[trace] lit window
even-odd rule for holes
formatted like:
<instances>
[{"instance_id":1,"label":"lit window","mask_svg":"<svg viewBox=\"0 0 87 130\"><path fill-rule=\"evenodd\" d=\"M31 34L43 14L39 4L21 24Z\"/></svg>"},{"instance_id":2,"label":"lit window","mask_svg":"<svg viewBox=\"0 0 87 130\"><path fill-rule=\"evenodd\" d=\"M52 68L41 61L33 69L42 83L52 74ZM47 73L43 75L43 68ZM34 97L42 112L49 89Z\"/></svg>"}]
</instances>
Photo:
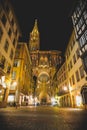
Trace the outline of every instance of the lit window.
<instances>
[{"instance_id":1,"label":"lit window","mask_svg":"<svg viewBox=\"0 0 87 130\"><path fill-rule=\"evenodd\" d=\"M13 71L12 75L12 79L16 79L16 71Z\"/></svg>"},{"instance_id":2,"label":"lit window","mask_svg":"<svg viewBox=\"0 0 87 130\"><path fill-rule=\"evenodd\" d=\"M80 46L81 48L86 42L85 36L83 34L79 40Z\"/></svg>"},{"instance_id":3,"label":"lit window","mask_svg":"<svg viewBox=\"0 0 87 130\"><path fill-rule=\"evenodd\" d=\"M14 61L14 65L12 66L17 67L19 66L19 62L20 61L16 60Z\"/></svg>"},{"instance_id":4,"label":"lit window","mask_svg":"<svg viewBox=\"0 0 87 130\"><path fill-rule=\"evenodd\" d=\"M9 95L8 98L8 102L13 102L15 98L15 96L13 95Z\"/></svg>"}]
</instances>

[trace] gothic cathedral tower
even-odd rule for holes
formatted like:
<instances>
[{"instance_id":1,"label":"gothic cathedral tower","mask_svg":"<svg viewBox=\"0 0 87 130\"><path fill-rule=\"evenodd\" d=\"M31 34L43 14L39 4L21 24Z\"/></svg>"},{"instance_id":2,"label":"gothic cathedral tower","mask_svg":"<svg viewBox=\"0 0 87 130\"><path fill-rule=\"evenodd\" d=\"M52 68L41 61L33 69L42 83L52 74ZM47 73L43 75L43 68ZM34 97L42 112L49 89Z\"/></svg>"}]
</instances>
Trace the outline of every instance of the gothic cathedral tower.
<instances>
[{"instance_id":1,"label":"gothic cathedral tower","mask_svg":"<svg viewBox=\"0 0 87 130\"><path fill-rule=\"evenodd\" d=\"M29 46L30 51L35 51L40 49L40 40L38 28L37 24L37 20L36 18L35 22L32 32L30 33Z\"/></svg>"}]
</instances>

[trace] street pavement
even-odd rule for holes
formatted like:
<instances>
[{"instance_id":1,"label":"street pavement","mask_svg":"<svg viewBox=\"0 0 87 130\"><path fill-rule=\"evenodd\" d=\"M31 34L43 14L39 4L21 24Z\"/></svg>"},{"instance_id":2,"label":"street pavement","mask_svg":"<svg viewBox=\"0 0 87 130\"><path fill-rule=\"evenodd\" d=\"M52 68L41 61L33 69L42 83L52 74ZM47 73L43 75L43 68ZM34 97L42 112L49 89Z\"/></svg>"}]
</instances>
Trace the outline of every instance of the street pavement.
<instances>
[{"instance_id":1,"label":"street pavement","mask_svg":"<svg viewBox=\"0 0 87 130\"><path fill-rule=\"evenodd\" d=\"M14 107L0 108L0 130L87 130L87 110L85 110L77 108L61 108L49 106L28 106L24 107L18 107L17 109Z\"/></svg>"}]
</instances>

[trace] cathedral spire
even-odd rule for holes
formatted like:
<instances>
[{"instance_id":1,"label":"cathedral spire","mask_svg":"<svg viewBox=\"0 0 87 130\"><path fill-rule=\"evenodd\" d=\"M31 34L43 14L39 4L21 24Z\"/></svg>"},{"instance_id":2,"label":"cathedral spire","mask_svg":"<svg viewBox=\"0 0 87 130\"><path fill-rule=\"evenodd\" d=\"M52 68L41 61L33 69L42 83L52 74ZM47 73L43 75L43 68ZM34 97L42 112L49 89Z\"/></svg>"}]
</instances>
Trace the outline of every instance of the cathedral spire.
<instances>
[{"instance_id":1,"label":"cathedral spire","mask_svg":"<svg viewBox=\"0 0 87 130\"><path fill-rule=\"evenodd\" d=\"M37 19L35 19L35 25L33 26L37 27Z\"/></svg>"},{"instance_id":2,"label":"cathedral spire","mask_svg":"<svg viewBox=\"0 0 87 130\"><path fill-rule=\"evenodd\" d=\"M33 33L39 33L38 29L37 20L36 18L35 20L34 26L32 32Z\"/></svg>"},{"instance_id":3,"label":"cathedral spire","mask_svg":"<svg viewBox=\"0 0 87 130\"><path fill-rule=\"evenodd\" d=\"M37 19L35 19L34 27L33 28L31 33L30 34L30 38L29 45L30 51L32 51L39 50L40 46L39 44L40 44L39 31L38 30Z\"/></svg>"}]
</instances>

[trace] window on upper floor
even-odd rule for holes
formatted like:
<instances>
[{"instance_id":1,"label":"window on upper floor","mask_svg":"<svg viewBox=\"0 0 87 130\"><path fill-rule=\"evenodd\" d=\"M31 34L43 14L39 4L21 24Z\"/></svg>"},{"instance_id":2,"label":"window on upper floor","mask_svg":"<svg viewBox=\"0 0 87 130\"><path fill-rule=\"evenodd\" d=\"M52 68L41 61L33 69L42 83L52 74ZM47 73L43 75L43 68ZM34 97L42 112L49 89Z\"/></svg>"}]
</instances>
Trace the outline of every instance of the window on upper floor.
<instances>
[{"instance_id":1,"label":"window on upper floor","mask_svg":"<svg viewBox=\"0 0 87 130\"><path fill-rule=\"evenodd\" d=\"M78 32L78 36L81 35L82 31L81 28Z\"/></svg>"},{"instance_id":2,"label":"window on upper floor","mask_svg":"<svg viewBox=\"0 0 87 130\"><path fill-rule=\"evenodd\" d=\"M5 27L7 20L5 15L3 14L2 18L1 19L2 22Z\"/></svg>"},{"instance_id":3,"label":"window on upper floor","mask_svg":"<svg viewBox=\"0 0 87 130\"><path fill-rule=\"evenodd\" d=\"M74 73L76 74L76 77L77 83L80 79L78 70Z\"/></svg>"},{"instance_id":4,"label":"window on upper floor","mask_svg":"<svg viewBox=\"0 0 87 130\"><path fill-rule=\"evenodd\" d=\"M0 25L0 42L1 40L3 35L3 31Z\"/></svg>"},{"instance_id":5,"label":"window on upper floor","mask_svg":"<svg viewBox=\"0 0 87 130\"><path fill-rule=\"evenodd\" d=\"M83 46L86 42L85 36L83 35L82 35L79 40L80 47L84 47Z\"/></svg>"},{"instance_id":6,"label":"window on upper floor","mask_svg":"<svg viewBox=\"0 0 87 130\"><path fill-rule=\"evenodd\" d=\"M87 67L87 54L83 59L85 70Z\"/></svg>"},{"instance_id":7,"label":"window on upper floor","mask_svg":"<svg viewBox=\"0 0 87 130\"><path fill-rule=\"evenodd\" d=\"M81 78L85 77L84 76L84 70L82 65L79 69Z\"/></svg>"},{"instance_id":8,"label":"window on upper floor","mask_svg":"<svg viewBox=\"0 0 87 130\"><path fill-rule=\"evenodd\" d=\"M13 58L13 50L11 48L10 57L11 61Z\"/></svg>"},{"instance_id":9,"label":"window on upper floor","mask_svg":"<svg viewBox=\"0 0 87 130\"><path fill-rule=\"evenodd\" d=\"M87 29L85 32L85 38L87 42Z\"/></svg>"},{"instance_id":10,"label":"window on upper floor","mask_svg":"<svg viewBox=\"0 0 87 130\"><path fill-rule=\"evenodd\" d=\"M72 83L74 86L75 83L75 79L73 74L72 76Z\"/></svg>"},{"instance_id":11,"label":"window on upper floor","mask_svg":"<svg viewBox=\"0 0 87 130\"><path fill-rule=\"evenodd\" d=\"M14 37L13 44L14 48L16 43L16 42Z\"/></svg>"},{"instance_id":12,"label":"window on upper floor","mask_svg":"<svg viewBox=\"0 0 87 130\"><path fill-rule=\"evenodd\" d=\"M69 78L70 86L72 86L72 82L71 78Z\"/></svg>"},{"instance_id":13,"label":"window on upper floor","mask_svg":"<svg viewBox=\"0 0 87 130\"><path fill-rule=\"evenodd\" d=\"M11 65L8 65L7 69L7 73L10 73L11 69Z\"/></svg>"},{"instance_id":14,"label":"window on upper floor","mask_svg":"<svg viewBox=\"0 0 87 130\"><path fill-rule=\"evenodd\" d=\"M0 60L0 66L3 70L4 69L5 63L6 60L4 56L2 56Z\"/></svg>"},{"instance_id":15,"label":"window on upper floor","mask_svg":"<svg viewBox=\"0 0 87 130\"><path fill-rule=\"evenodd\" d=\"M18 32L16 28L15 34L17 37Z\"/></svg>"},{"instance_id":16,"label":"window on upper floor","mask_svg":"<svg viewBox=\"0 0 87 130\"><path fill-rule=\"evenodd\" d=\"M16 79L16 75L17 73L18 72L14 71L12 73L12 79Z\"/></svg>"},{"instance_id":17,"label":"window on upper floor","mask_svg":"<svg viewBox=\"0 0 87 130\"><path fill-rule=\"evenodd\" d=\"M84 11L83 14L85 21L87 18L87 11Z\"/></svg>"},{"instance_id":18,"label":"window on upper floor","mask_svg":"<svg viewBox=\"0 0 87 130\"><path fill-rule=\"evenodd\" d=\"M84 31L85 27L86 27L85 22L82 26L82 31Z\"/></svg>"},{"instance_id":19,"label":"window on upper floor","mask_svg":"<svg viewBox=\"0 0 87 130\"><path fill-rule=\"evenodd\" d=\"M17 46L17 50L20 50L21 49L21 45L18 44Z\"/></svg>"},{"instance_id":20,"label":"window on upper floor","mask_svg":"<svg viewBox=\"0 0 87 130\"><path fill-rule=\"evenodd\" d=\"M77 16L79 19L81 11L81 10L79 6L77 8Z\"/></svg>"},{"instance_id":21,"label":"window on upper floor","mask_svg":"<svg viewBox=\"0 0 87 130\"><path fill-rule=\"evenodd\" d=\"M70 62L70 70L72 67L72 59Z\"/></svg>"},{"instance_id":22,"label":"window on upper floor","mask_svg":"<svg viewBox=\"0 0 87 130\"><path fill-rule=\"evenodd\" d=\"M78 23L76 26L77 33L79 29Z\"/></svg>"},{"instance_id":23,"label":"window on upper floor","mask_svg":"<svg viewBox=\"0 0 87 130\"><path fill-rule=\"evenodd\" d=\"M76 56L78 60L80 54L79 53L79 49L76 50Z\"/></svg>"},{"instance_id":24,"label":"window on upper floor","mask_svg":"<svg viewBox=\"0 0 87 130\"><path fill-rule=\"evenodd\" d=\"M12 33L11 29L12 28L9 28L8 33L8 34L10 38Z\"/></svg>"},{"instance_id":25,"label":"window on upper floor","mask_svg":"<svg viewBox=\"0 0 87 130\"><path fill-rule=\"evenodd\" d=\"M20 51L16 51L15 56L15 58L19 58L20 56Z\"/></svg>"},{"instance_id":26,"label":"window on upper floor","mask_svg":"<svg viewBox=\"0 0 87 130\"><path fill-rule=\"evenodd\" d=\"M9 44L7 40L5 42L4 49L7 53L8 52Z\"/></svg>"},{"instance_id":27,"label":"window on upper floor","mask_svg":"<svg viewBox=\"0 0 87 130\"><path fill-rule=\"evenodd\" d=\"M81 27L84 23L83 17L82 16L78 23L78 28L82 28Z\"/></svg>"},{"instance_id":28,"label":"window on upper floor","mask_svg":"<svg viewBox=\"0 0 87 130\"><path fill-rule=\"evenodd\" d=\"M76 57L74 53L73 58L73 62L75 65L76 61Z\"/></svg>"},{"instance_id":29,"label":"window on upper floor","mask_svg":"<svg viewBox=\"0 0 87 130\"><path fill-rule=\"evenodd\" d=\"M85 1L83 0L82 1L80 6L82 11L84 10L85 5Z\"/></svg>"},{"instance_id":30,"label":"window on upper floor","mask_svg":"<svg viewBox=\"0 0 87 130\"><path fill-rule=\"evenodd\" d=\"M14 67L18 67L19 65L19 61L17 60L15 60L13 65Z\"/></svg>"},{"instance_id":31,"label":"window on upper floor","mask_svg":"<svg viewBox=\"0 0 87 130\"><path fill-rule=\"evenodd\" d=\"M70 57L70 48L68 48L68 53Z\"/></svg>"},{"instance_id":32,"label":"window on upper floor","mask_svg":"<svg viewBox=\"0 0 87 130\"><path fill-rule=\"evenodd\" d=\"M12 19L11 24L13 27L14 25L14 19Z\"/></svg>"},{"instance_id":33,"label":"window on upper floor","mask_svg":"<svg viewBox=\"0 0 87 130\"><path fill-rule=\"evenodd\" d=\"M75 39L75 35L73 38L72 45L74 48L76 37Z\"/></svg>"},{"instance_id":34,"label":"window on upper floor","mask_svg":"<svg viewBox=\"0 0 87 130\"><path fill-rule=\"evenodd\" d=\"M68 71L70 71L70 65L68 63Z\"/></svg>"}]
</instances>

